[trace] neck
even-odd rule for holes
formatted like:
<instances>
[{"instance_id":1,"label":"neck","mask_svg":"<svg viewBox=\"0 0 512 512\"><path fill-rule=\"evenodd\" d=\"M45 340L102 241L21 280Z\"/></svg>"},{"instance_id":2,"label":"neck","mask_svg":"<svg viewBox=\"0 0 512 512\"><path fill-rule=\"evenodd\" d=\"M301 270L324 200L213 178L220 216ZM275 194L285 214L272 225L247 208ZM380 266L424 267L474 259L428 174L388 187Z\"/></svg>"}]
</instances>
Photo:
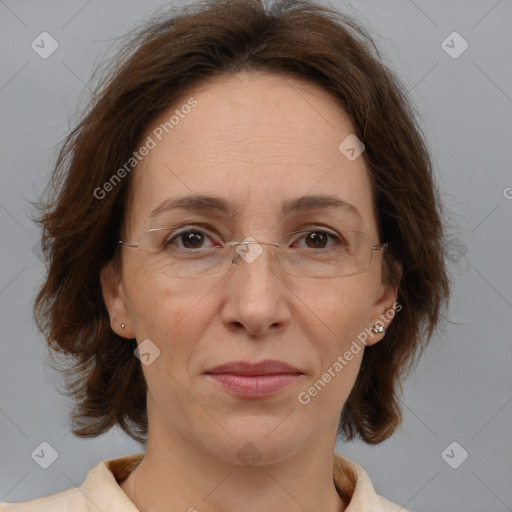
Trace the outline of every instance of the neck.
<instances>
[{"instance_id":1,"label":"neck","mask_svg":"<svg viewBox=\"0 0 512 512\"><path fill-rule=\"evenodd\" d=\"M334 447L309 446L297 452L293 456L271 464L247 466L224 461L182 438L179 442L162 442L155 436L149 436L144 459L120 487L141 512L153 512L157 510L176 510L210 512L221 510L228 512L243 510L247 512L266 510L323 510L327 512L342 512L346 505L336 491L332 478Z\"/></svg>"}]
</instances>

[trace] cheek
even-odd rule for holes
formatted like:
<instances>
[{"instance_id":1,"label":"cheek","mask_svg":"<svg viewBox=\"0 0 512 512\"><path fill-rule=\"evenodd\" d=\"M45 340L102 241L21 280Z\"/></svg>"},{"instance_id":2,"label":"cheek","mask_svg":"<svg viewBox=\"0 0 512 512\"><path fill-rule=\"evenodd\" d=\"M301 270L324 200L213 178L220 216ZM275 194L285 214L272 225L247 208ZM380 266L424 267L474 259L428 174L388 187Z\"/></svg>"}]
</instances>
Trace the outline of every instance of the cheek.
<instances>
[{"instance_id":1,"label":"cheek","mask_svg":"<svg viewBox=\"0 0 512 512\"><path fill-rule=\"evenodd\" d=\"M314 354L315 363L311 367L311 376L301 388L302 395L299 395L299 403L318 411L330 409L337 415L346 400L356 380L364 352L365 343L358 338L369 326L373 296L371 292L373 284L371 276L362 274L320 283L315 290L312 286L302 297L307 297L301 311L296 311L296 318L301 319L300 328L306 331L306 335Z\"/></svg>"},{"instance_id":2,"label":"cheek","mask_svg":"<svg viewBox=\"0 0 512 512\"><path fill-rule=\"evenodd\" d=\"M214 293L207 293L214 284L191 280L171 279L163 275L147 273L135 266L132 273L127 276L129 303L129 314L138 343L146 339L151 340L158 348L160 352L158 362L174 373L185 374L205 332L211 323L216 310L212 300ZM151 367L144 369L150 372Z\"/></svg>"},{"instance_id":3,"label":"cheek","mask_svg":"<svg viewBox=\"0 0 512 512\"><path fill-rule=\"evenodd\" d=\"M146 272L136 261L130 265L127 265L124 275L124 280L130 319L134 328L137 338L154 336L158 338L166 337L174 331L184 318L193 313L194 307L200 296L193 283L177 279L171 279L163 274Z\"/></svg>"},{"instance_id":4,"label":"cheek","mask_svg":"<svg viewBox=\"0 0 512 512\"><path fill-rule=\"evenodd\" d=\"M312 286L307 290L298 294L303 300L302 313L297 312L297 319L302 318L308 308L313 315L309 314L306 318L317 318L320 322L325 335L321 337L315 337L311 339L324 340L326 352L331 355L336 351L344 350L369 324L373 303L372 283L367 275L362 274L331 280L319 281L317 286Z\"/></svg>"},{"instance_id":5,"label":"cheek","mask_svg":"<svg viewBox=\"0 0 512 512\"><path fill-rule=\"evenodd\" d=\"M142 368L149 391L153 398L165 408L171 398L176 407L186 407L187 401L186 396L182 396L181 384L189 380L190 365L195 361L194 355L204 332L206 319L198 315L202 304L198 302L199 295L181 282L170 283L165 277L146 274L143 278L134 280L130 305L133 326L140 353L145 346L152 355L148 365L141 356Z\"/></svg>"},{"instance_id":6,"label":"cheek","mask_svg":"<svg viewBox=\"0 0 512 512\"><path fill-rule=\"evenodd\" d=\"M348 397L356 380L360 367L364 351L364 343L360 342L357 337L367 326L370 309L371 296L368 292L369 286L364 280L348 277L336 283L323 284L316 292L310 291L301 316L297 312L297 318L303 318L302 329L310 329L307 336L316 363L311 366L311 373L299 390L297 401L309 417L323 417L327 421L337 422L342 408ZM312 311L306 316L306 308Z\"/></svg>"}]
</instances>

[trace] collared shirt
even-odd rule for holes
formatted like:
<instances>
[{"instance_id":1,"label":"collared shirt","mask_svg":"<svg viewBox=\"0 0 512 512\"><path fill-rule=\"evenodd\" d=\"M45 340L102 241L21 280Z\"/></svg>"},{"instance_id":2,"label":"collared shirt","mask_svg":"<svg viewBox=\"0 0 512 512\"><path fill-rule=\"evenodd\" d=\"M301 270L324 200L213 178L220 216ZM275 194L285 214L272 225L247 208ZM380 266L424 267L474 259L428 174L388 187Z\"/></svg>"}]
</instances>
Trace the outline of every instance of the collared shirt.
<instances>
[{"instance_id":1,"label":"collared shirt","mask_svg":"<svg viewBox=\"0 0 512 512\"><path fill-rule=\"evenodd\" d=\"M39 498L20 503L0 503L0 512L99 512L139 512L136 506L128 498L119 485L137 466L145 454L141 453L107 461L103 461L91 470L81 486ZM348 505L344 512L408 512L403 508L376 494L368 475L362 467L353 461L335 454L333 468L333 479L338 493Z\"/></svg>"}]
</instances>

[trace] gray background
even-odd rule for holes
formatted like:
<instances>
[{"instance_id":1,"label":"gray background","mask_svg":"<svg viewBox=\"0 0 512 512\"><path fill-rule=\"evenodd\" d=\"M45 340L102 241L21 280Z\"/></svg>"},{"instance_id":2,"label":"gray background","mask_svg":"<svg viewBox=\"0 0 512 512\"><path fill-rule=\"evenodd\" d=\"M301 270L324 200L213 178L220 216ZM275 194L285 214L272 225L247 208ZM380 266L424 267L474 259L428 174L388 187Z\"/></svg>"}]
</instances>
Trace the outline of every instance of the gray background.
<instances>
[{"instance_id":1,"label":"gray background","mask_svg":"<svg viewBox=\"0 0 512 512\"><path fill-rule=\"evenodd\" d=\"M390 63L409 89L418 108L436 164L444 200L451 215L451 264L455 282L446 330L436 336L417 369L405 383L403 425L390 440L374 447L358 442L337 446L338 452L359 462L369 473L377 492L414 511L512 511L512 350L511 321L512 187L511 159L512 111L511 35L512 4L510 0L435 1L405 0L331 3L361 20L369 29ZM140 451L142 447L117 430L94 440L81 440L70 434L67 417L71 405L56 391L61 379L44 362L45 346L33 323L31 309L36 288L42 279L44 268L38 253L38 231L30 219L30 203L46 182L59 145L89 96L88 83L97 64L101 62L114 39L126 33L140 20L147 18L163 1L120 0L24 1L0 1L1 64L0 97L2 118L0 139L2 160L0 199L1 247L0 288L1 339L0 380L0 501L20 501L79 485L98 461ZM42 31L48 31L60 46L48 59L42 59L31 47L31 43ZM43 440L53 445L59 457L48 469L41 469L30 456ZM467 50L455 60L444 51L440 43L455 30L470 44ZM453 440L469 453L467 461L453 470L440 455ZM461 447L450 453L452 463L461 459Z\"/></svg>"}]
</instances>

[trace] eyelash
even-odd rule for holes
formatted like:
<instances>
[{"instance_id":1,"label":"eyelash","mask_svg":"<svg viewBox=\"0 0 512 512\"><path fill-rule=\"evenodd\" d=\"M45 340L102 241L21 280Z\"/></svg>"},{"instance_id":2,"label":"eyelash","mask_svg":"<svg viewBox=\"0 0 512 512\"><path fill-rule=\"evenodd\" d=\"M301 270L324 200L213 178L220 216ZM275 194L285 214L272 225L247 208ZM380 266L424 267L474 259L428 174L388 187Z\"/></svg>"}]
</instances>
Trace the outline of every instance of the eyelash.
<instances>
[{"instance_id":1,"label":"eyelash","mask_svg":"<svg viewBox=\"0 0 512 512\"><path fill-rule=\"evenodd\" d=\"M324 233L338 245L346 245L346 241L343 236L332 232L323 227L319 227L306 230L299 230L289 233L289 235L302 234L300 238L295 240L294 243L311 233ZM182 236L188 233L200 233L206 236L214 243L215 242L205 229L207 228L202 228L191 225L192 226L181 226L186 229L173 233L172 238L164 240L164 248L165 248L172 244Z\"/></svg>"},{"instance_id":2,"label":"eyelash","mask_svg":"<svg viewBox=\"0 0 512 512\"><path fill-rule=\"evenodd\" d=\"M321 233L326 234L329 238L335 242L335 245L347 245L345 240L343 236L339 235L327 230L321 228L315 228L307 230L299 230L292 233L296 234L301 233L305 235L312 233Z\"/></svg>"}]
</instances>

